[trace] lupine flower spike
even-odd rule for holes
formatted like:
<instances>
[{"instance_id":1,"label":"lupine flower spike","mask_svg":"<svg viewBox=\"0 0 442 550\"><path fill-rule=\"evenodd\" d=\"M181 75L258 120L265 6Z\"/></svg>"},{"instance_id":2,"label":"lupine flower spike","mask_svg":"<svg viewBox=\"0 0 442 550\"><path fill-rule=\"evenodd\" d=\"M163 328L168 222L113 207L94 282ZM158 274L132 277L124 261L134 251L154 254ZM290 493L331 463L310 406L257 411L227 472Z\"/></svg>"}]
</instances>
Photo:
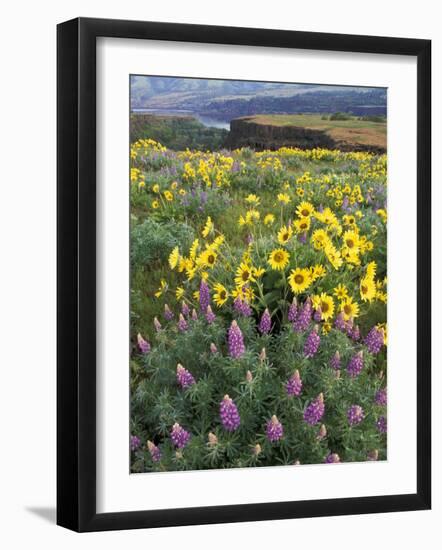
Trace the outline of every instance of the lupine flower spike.
<instances>
[{"instance_id":1,"label":"lupine flower spike","mask_svg":"<svg viewBox=\"0 0 442 550\"><path fill-rule=\"evenodd\" d=\"M242 333L240 328L235 320L233 320L229 329L228 334L228 343L230 356L233 358L239 358L244 354L245 350L244 342Z\"/></svg>"},{"instance_id":2,"label":"lupine flower spike","mask_svg":"<svg viewBox=\"0 0 442 550\"><path fill-rule=\"evenodd\" d=\"M362 370L364 365L363 358L363 354L362 349L361 351L354 355L350 360L347 366L347 372L350 377L355 377L359 375Z\"/></svg>"},{"instance_id":3,"label":"lupine flower spike","mask_svg":"<svg viewBox=\"0 0 442 550\"><path fill-rule=\"evenodd\" d=\"M298 396L301 394L302 388L302 381L300 375L299 370L296 370L295 372L288 381L286 385L286 390L288 395L291 396Z\"/></svg>"},{"instance_id":4,"label":"lupine flower spike","mask_svg":"<svg viewBox=\"0 0 442 550\"><path fill-rule=\"evenodd\" d=\"M181 449L186 446L190 439L190 433L188 432L177 423L175 423L172 428L171 433L171 438L172 442L176 448Z\"/></svg>"},{"instance_id":5,"label":"lupine flower spike","mask_svg":"<svg viewBox=\"0 0 442 550\"><path fill-rule=\"evenodd\" d=\"M266 308L263 314L262 315L258 328L261 333L262 334L266 334L270 332L271 328L271 319L270 314L268 309Z\"/></svg>"},{"instance_id":6,"label":"lupine flower spike","mask_svg":"<svg viewBox=\"0 0 442 550\"><path fill-rule=\"evenodd\" d=\"M315 400L312 401L307 407L304 412L304 421L310 425L315 425L320 421L323 416L325 411L324 398L322 393L320 393Z\"/></svg>"},{"instance_id":7,"label":"lupine flower spike","mask_svg":"<svg viewBox=\"0 0 442 550\"><path fill-rule=\"evenodd\" d=\"M178 329L180 332L184 332L188 330L188 324L185 318L182 313L180 313L178 323Z\"/></svg>"},{"instance_id":8,"label":"lupine flower spike","mask_svg":"<svg viewBox=\"0 0 442 550\"><path fill-rule=\"evenodd\" d=\"M304 356L307 358L312 358L317 352L319 348L320 342L320 337L318 332L319 328L317 324L315 326L308 336L305 342L304 347Z\"/></svg>"},{"instance_id":9,"label":"lupine flower spike","mask_svg":"<svg viewBox=\"0 0 442 550\"><path fill-rule=\"evenodd\" d=\"M151 348L150 343L142 337L140 333L138 333L137 336L137 341L138 347L141 353L146 354L150 352Z\"/></svg>"},{"instance_id":10,"label":"lupine flower spike","mask_svg":"<svg viewBox=\"0 0 442 550\"><path fill-rule=\"evenodd\" d=\"M147 441L147 447L153 462L159 462L161 459L161 451L158 446L157 446L152 442L151 441Z\"/></svg>"},{"instance_id":11,"label":"lupine flower spike","mask_svg":"<svg viewBox=\"0 0 442 550\"><path fill-rule=\"evenodd\" d=\"M239 427L240 423L240 416L237 408L235 404L231 398L226 394L220 404L220 416L223 427L228 431L233 432Z\"/></svg>"},{"instance_id":12,"label":"lupine flower spike","mask_svg":"<svg viewBox=\"0 0 442 550\"><path fill-rule=\"evenodd\" d=\"M178 384L184 389L187 388L195 383L195 380L192 374L179 363L178 364L176 370L176 376Z\"/></svg>"},{"instance_id":13,"label":"lupine flower spike","mask_svg":"<svg viewBox=\"0 0 442 550\"><path fill-rule=\"evenodd\" d=\"M275 442L279 440L283 437L283 433L284 433L282 424L281 424L276 416L277 415L273 415L271 419L267 422L266 431L266 435L270 442Z\"/></svg>"}]
</instances>

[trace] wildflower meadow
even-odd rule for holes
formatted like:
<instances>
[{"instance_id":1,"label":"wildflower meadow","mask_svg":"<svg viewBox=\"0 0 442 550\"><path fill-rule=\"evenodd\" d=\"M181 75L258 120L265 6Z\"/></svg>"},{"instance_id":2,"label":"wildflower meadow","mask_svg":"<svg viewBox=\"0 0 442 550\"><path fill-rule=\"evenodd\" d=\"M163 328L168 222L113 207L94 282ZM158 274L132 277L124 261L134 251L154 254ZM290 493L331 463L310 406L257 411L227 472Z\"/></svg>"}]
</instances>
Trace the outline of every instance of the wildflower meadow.
<instances>
[{"instance_id":1,"label":"wildflower meadow","mask_svg":"<svg viewBox=\"0 0 442 550\"><path fill-rule=\"evenodd\" d=\"M171 151L152 139L139 139L130 145L131 226L131 414L130 437L131 473L202 469L338 463L383 460L387 457L387 374L386 155L335 150L286 148L258 152L248 148L207 152L195 150Z\"/></svg>"}]
</instances>

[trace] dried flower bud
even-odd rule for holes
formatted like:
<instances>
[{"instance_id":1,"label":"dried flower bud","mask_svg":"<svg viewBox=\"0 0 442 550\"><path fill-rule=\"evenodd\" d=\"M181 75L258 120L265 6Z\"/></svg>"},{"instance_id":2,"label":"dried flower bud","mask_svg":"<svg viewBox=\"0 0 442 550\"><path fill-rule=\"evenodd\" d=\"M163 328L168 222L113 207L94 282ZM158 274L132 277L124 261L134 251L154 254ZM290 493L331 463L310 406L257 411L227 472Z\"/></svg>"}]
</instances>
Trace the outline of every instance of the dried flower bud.
<instances>
[{"instance_id":1,"label":"dried flower bud","mask_svg":"<svg viewBox=\"0 0 442 550\"><path fill-rule=\"evenodd\" d=\"M252 382L253 378L253 376L250 370L248 370L246 374L246 379L248 383Z\"/></svg>"},{"instance_id":2,"label":"dried flower bud","mask_svg":"<svg viewBox=\"0 0 442 550\"><path fill-rule=\"evenodd\" d=\"M214 433L210 432L209 431L208 438L208 444L210 447L214 447L218 443L218 439L216 435Z\"/></svg>"}]
</instances>

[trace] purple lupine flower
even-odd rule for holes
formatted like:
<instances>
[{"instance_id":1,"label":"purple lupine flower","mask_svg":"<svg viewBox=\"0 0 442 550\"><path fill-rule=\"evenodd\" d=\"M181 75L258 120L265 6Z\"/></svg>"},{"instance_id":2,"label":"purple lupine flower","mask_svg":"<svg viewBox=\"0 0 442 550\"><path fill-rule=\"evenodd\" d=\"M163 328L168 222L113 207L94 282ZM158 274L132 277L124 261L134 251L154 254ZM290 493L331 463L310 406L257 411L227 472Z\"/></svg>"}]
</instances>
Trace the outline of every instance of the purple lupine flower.
<instances>
[{"instance_id":1,"label":"purple lupine flower","mask_svg":"<svg viewBox=\"0 0 442 550\"><path fill-rule=\"evenodd\" d=\"M188 324L182 313L180 313L178 323L177 325L180 332L184 332L188 330Z\"/></svg>"},{"instance_id":2,"label":"purple lupine flower","mask_svg":"<svg viewBox=\"0 0 442 550\"><path fill-rule=\"evenodd\" d=\"M240 425L240 416L237 408L235 404L231 398L226 394L220 404L220 416L223 427L228 431L231 432L235 431Z\"/></svg>"},{"instance_id":3,"label":"purple lupine flower","mask_svg":"<svg viewBox=\"0 0 442 550\"><path fill-rule=\"evenodd\" d=\"M346 323L343 312L340 312L337 316L334 324L336 329L343 331L346 329Z\"/></svg>"},{"instance_id":4,"label":"purple lupine flower","mask_svg":"<svg viewBox=\"0 0 442 550\"><path fill-rule=\"evenodd\" d=\"M352 329L349 335L354 341L358 341L360 338L360 331L359 326L355 325Z\"/></svg>"},{"instance_id":5,"label":"purple lupine flower","mask_svg":"<svg viewBox=\"0 0 442 550\"><path fill-rule=\"evenodd\" d=\"M161 459L161 452L160 448L150 441L148 441L147 444L148 450L150 454L151 458L153 462L159 462Z\"/></svg>"},{"instance_id":6,"label":"purple lupine flower","mask_svg":"<svg viewBox=\"0 0 442 550\"><path fill-rule=\"evenodd\" d=\"M198 315L195 309L192 310L192 314L191 316L193 321L199 320L198 319Z\"/></svg>"},{"instance_id":7,"label":"purple lupine flower","mask_svg":"<svg viewBox=\"0 0 442 550\"><path fill-rule=\"evenodd\" d=\"M206 310L206 314L205 314L207 322L210 324L214 322L216 318L216 317L212 310L210 305L209 305Z\"/></svg>"},{"instance_id":8,"label":"purple lupine flower","mask_svg":"<svg viewBox=\"0 0 442 550\"><path fill-rule=\"evenodd\" d=\"M217 351L217 346L212 342L210 345L210 351L212 354L216 354L218 350Z\"/></svg>"},{"instance_id":9,"label":"purple lupine flower","mask_svg":"<svg viewBox=\"0 0 442 550\"><path fill-rule=\"evenodd\" d=\"M270 442L275 442L279 440L283 437L284 430L282 425L279 421L275 414L267 423L266 428L266 435Z\"/></svg>"},{"instance_id":10,"label":"purple lupine flower","mask_svg":"<svg viewBox=\"0 0 442 550\"><path fill-rule=\"evenodd\" d=\"M320 337L318 333L319 328L316 324L315 326L308 336L305 342L303 351L305 358L310 358L314 356L317 352L320 344Z\"/></svg>"},{"instance_id":11,"label":"purple lupine flower","mask_svg":"<svg viewBox=\"0 0 442 550\"><path fill-rule=\"evenodd\" d=\"M382 433L382 434L387 432L387 420L385 416L380 416L376 423L376 426L379 432Z\"/></svg>"},{"instance_id":12,"label":"purple lupine flower","mask_svg":"<svg viewBox=\"0 0 442 550\"><path fill-rule=\"evenodd\" d=\"M319 322L321 321L322 317L322 311L320 307L317 307L319 308L315 310L313 314L313 317L314 321Z\"/></svg>"},{"instance_id":13,"label":"purple lupine flower","mask_svg":"<svg viewBox=\"0 0 442 550\"><path fill-rule=\"evenodd\" d=\"M299 333L304 332L308 327L310 323L312 315L312 307L310 298L307 298L302 307L299 311L296 319L293 325L294 330Z\"/></svg>"},{"instance_id":14,"label":"purple lupine flower","mask_svg":"<svg viewBox=\"0 0 442 550\"><path fill-rule=\"evenodd\" d=\"M239 358L245 352L245 348L242 333L240 328L235 320L233 320L230 327L228 331L228 343L230 356L233 358Z\"/></svg>"},{"instance_id":15,"label":"purple lupine flower","mask_svg":"<svg viewBox=\"0 0 442 550\"><path fill-rule=\"evenodd\" d=\"M360 351L351 358L347 366L347 372L350 377L355 377L359 375L362 370L364 366L363 356L363 352L361 351Z\"/></svg>"},{"instance_id":16,"label":"purple lupine flower","mask_svg":"<svg viewBox=\"0 0 442 550\"><path fill-rule=\"evenodd\" d=\"M305 244L307 241L307 232L303 232L298 235L298 240L301 244Z\"/></svg>"},{"instance_id":17,"label":"purple lupine flower","mask_svg":"<svg viewBox=\"0 0 442 550\"><path fill-rule=\"evenodd\" d=\"M379 453L377 449L375 449L373 450L368 452L367 455L367 459L370 461L377 461L379 456Z\"/></svg>"},{"instance_id":18,"label":"purple lupine flower","mask_svg":"<svg viewBox=\"0 0 442 550\"><path fill-rule=\"evenodd\" d=\"M324 398L321 392L307 407L304 412L304 421L310 425L315 425L320 421L323 416L325 411Z\"/></svg>"},{"instance_id":19,"label":"purple lupine flower","mask_svg":"<svg viewBox=\"0 0 442 550\"><path fill-rule=\"evenodd\" d=\"M292 302L289 307L288 314L288 321L292 323L295 322L297 313L297 302L296 297L294 297Z\"/></svg>"},{"instance_id":20,"label":"purple lupine flower","mask_svg":"<svg viewBox=\"0 0 442 550\"><path fill-rule=\"evenodd\" d=\"M131 451L135 451L140 447L141 441L139 437L135 435L131 435L130 440L130 445Z\"/></svg>"},{"instance_id":21,"label":"purple lupine flower","mask_svg":"<svg viewBox=\"0 0 442 550\"><path fill-rule=\"evenodd\" d=\"M336 453L329 453L326 457L323 463L332 464L340 463L340 458L338 454Z\"/></svg>"},{"instance_id":22,"label":"purple lupine flower","mask_svg":"<svg viewBox=\"0 0 442 550\"><path fill-rule=\"evenodd\" d=\"M181 449L185 447L191 437L189 432L188 432L177 423L175 423L172 428L170 436L173 444L179 449Z\"/></svg>"},{"instance_id":23,"label":"purple lupine flower","mask_svg":"<svg viewBox=\"0 0 442 550\"><path fill-rule=\"evenodd\" d=\"M199 292L199 302L200 308L202 312L206 312L207 308L210 304L210 292L209 287L205 281L201 280Z\"/></svg>"},{"instance_id":24,"label":"purple lupine flower","mask_svg":"<svg viewBox=\"0 0 442 550\"><path fill-rule=\"evenodd\" d=\"M332 357L329 364L331 365L329 366L335 370L339 370L341 367L341 360L339 351L336 351L334 355Z\"/></svg>"},{"instance_id":25,"label":"purple lupine flower","mask_svg":"<svg viewBox=\"0 0 442 550\"><path fill-rule=\"evenodd\" d=\"M354 326L354 320L351 316L348 321L345 323L345 327L344 330L349 337L351 338L353 332Z\"/></svg>"},{"instance_id":26,"label":"purple lupine flower","mask_svg":"<svg viewBox=\"0 0 442 550\"><path fill-rule=\"evenodd\" d=\"M262 315L258 328L258 329L261 333L262 334L266 334L270 332L271 328L271 319L270 314L268 309L267 307Z\"/></svg>"},{"instance_id":27,"label":"purple lupine flower","mask_svg":"<svg viewBox=\"0 0 442 550\"><path fill-rule=\"evenodd\" d=\"M384 389L380 389L376 392L374 400L376 405L382 406L386 406L387 404L387 390L385 387Z\"/></svg>"},{"instance_id":28,"label":"purple lupine flower","mask_svg":"<svg viewBox=\"0 0 442 550\"><path fill-rule=\"evenodd\" d=\"M350 425L351 426L361 423L364 418L365 415L363 410L361 406L357 405L351 405L348 410L347 413L347 418Z\"/></svg>"},{"instance_id":29,"label":"purple lupine flower","mask_svg":"<svg viewBox=\"0 0 442 550\"><path fill-rule=\"evenodd\" d=\"M139 349L141 353L146 354L150 352L151 348L150 343L146 340L144 339L140 333L138 333L137 336L137 342Z\"/></svg>"},{"instance_id":30,"label":"purple lupine flower","mask_svg":"<svg viewBox=\"0 0 442 550\"><path fill-rule=\"evenodd\" d=\"M186 317L188 317L190 312L190 309L187 303L183 301L181 310L182 314Z\"/></svg>"},{"instance_id":31,"label":"purple lupine flower","mask_svg":"<svg viewBox=\"0 0 442 550\"><path fill-rule=\"evenodd\" d=\"M291 396L298 396L301 394L302 388L302 382L299 371L297 369L295 372L290 378L286 384L286 390L288 395Z\"/></svg>"},{"instance_id":32,"label":"purple lupine flower","mask_svg":"<svg viewBox=\"0 0 442 550\"><path fill-rule=\"evenodd\" d=\"M176 370L176 376L178 384L184 389L189 387L195 383L195 380L192 374L179 363L178 364Z\"/></svg>"},{"instance_id":33,"label":"purple lupine flower","mask_svg":"<svg viewBox=\"0 0 442 550\"><path fill-rule=\"evenodd\" d=\"M167 322L173 320L174 316L173 312L170 309L168 305L169 304L165 304L164 309L164 316Z\"/></svg>"},{"instance_id":34,"label":"purple lupine flower","mask_svg":"<svg viewBox=\"0 0 442 550\"><path fill-rule=\"evenodd\" d=\"M234 308L236 312L245 317L249 317L252 313L252 310L250 306L247 301L243 300L239 297L237 297L234 301Z\"/></svg>"},{"instance_id":35,"label":"purple lupine flower","mask_svg":"<svg viewBox=\"0 0 442 550\"><path fill-rule=\"evenodd\" d=\"M157 317L154 317L154 325L155 329L157 332L161 331L162 327L162 326Z\"/></svg>"},{"instance_id":36,"label":"purple lupine flower","mask_svg":"<svg viewBox=\"0 0 442 550\"><path fill-rule=\"evenodd\" d=\"M365 345L367 346L368 350L371 354L378 354L384 344L384 337L383 332L375 326L369 331L364 341Z\"/></svg>"}]
</instances>

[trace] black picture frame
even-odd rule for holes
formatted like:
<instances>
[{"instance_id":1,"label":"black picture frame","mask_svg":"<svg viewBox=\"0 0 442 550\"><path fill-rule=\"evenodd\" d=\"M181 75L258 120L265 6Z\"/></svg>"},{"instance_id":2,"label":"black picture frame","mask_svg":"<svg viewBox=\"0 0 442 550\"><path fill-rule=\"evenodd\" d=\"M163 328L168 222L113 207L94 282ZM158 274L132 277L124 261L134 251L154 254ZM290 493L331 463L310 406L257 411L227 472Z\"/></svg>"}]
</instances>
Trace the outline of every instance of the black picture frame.
<instances>
[{"instance_id":1,"label":"black picture frame","mask_svg":"<svg viewBox=\"0 0 442 550\"><path fill-rule=\"evenodd\" d=\"M58 330L57 345L57 524L79 532L186 525L418 510L430 509L431 503L431 289L431 40L347 35L165 23L79 18L57 25L58 58L57 63L57 178L58 182L57 301ZM107 37L318 50L413 56L417 58L417 394L417 493L366 497L234 505L108 513L96 513L96 240L96 37Z\"/></svg>"}]
</instances>

